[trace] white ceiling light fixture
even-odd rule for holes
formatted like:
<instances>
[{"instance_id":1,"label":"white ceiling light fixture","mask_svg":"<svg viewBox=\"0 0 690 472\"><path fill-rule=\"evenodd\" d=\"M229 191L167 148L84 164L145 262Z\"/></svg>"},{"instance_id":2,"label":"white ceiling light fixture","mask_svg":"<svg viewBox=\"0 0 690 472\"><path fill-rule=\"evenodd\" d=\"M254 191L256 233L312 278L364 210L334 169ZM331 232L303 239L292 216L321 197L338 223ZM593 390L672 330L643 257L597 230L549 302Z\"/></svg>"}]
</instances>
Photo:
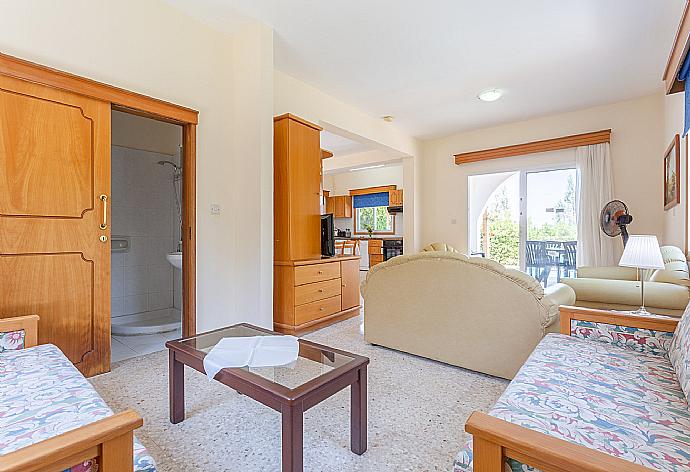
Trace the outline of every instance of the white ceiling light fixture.
<instances>
[{"instance_id":1,"label":"white ceiling light fixture","mask_svg":"<svg viewBox=\"0 0 690 472\"><path fill-rule=\"evenodd\" d=\"M361 167L348 169L351 172L365 170L379 168L386 166L383 164L379 164L381 165L375 165Z\"/></svg>"},{"instance_id":2,"label":"white ceiling light fixture","mask_svg":"<svg viewBox=\"0 0 690 472\"><path fill-rule=\"evenodd\" d=\"M500 89L494 88L490 88L492 89L487 89L482 91L478 93L477 98L483 101L488 102L494 102L502 97L504 92Z\"/></svg>"}]
</instances>

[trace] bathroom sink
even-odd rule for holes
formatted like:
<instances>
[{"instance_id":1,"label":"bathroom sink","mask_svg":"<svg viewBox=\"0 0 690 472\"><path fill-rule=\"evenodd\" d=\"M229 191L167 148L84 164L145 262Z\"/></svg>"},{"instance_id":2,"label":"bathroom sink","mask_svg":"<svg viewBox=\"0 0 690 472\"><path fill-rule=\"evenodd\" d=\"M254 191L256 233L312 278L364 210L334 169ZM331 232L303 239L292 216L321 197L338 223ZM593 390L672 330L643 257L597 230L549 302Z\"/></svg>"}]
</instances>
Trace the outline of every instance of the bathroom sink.
<instances>
[{"instance_id":1,"label":"bathroom sink","mask_svg":"<svg viewBox=\"0 0 690 472\"><path fill-rule=\"evenodd\" d=\"M173 266L178 269L182 269L182 252L174 252L166 255L166 258L169 263Z\"/></svg>"}]
</instances>

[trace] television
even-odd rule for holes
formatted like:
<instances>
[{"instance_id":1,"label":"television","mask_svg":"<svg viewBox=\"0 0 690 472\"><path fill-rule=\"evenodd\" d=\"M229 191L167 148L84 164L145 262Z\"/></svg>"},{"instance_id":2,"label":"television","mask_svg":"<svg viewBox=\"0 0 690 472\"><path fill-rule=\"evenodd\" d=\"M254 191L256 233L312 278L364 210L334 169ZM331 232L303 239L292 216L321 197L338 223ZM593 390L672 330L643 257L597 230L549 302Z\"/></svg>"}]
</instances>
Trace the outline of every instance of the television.
<instances>
[{"instance_id":1,"label":"television","mask_svg":"<svg viewBox=\"0 0 690 472\"><path fill-rule=\"evenodd\" d=\"M321 253L323 257L331 257L335 256L334 224L333 214L323 214L321 217Z\"/></svg>"}]
</instances>

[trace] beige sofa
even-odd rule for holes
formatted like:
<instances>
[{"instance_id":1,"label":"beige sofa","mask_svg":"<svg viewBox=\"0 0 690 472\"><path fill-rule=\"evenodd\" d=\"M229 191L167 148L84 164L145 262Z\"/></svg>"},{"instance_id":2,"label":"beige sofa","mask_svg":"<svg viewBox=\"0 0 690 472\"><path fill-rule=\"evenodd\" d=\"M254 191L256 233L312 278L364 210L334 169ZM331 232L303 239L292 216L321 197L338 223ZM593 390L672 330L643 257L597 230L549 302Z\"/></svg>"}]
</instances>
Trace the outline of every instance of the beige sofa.
<instances>
[{"instance_id":1,"label":"beige sofa","mask_svg":"<svg viewBox=\"0 0 690 472\"><path fill-rule=\"evenodd\" d=\"M641 291L636 268L617 267L582 267L577 269L577 278L564 278L561 282L573 288L576 294L576 306L592 308L619 310L635 310L641 305ZM690 301L690 277L686 258L682 250L673 246L663 246L661 250L666 268L664 270L648 271L645 280L645 304L647 309L654 313L680 317Z\"/></svg>"},{"instance_id":2,"label":"beige sofa","mask_svg":"<svg viewBox=\"0 0 690 472\"><path fill-rule=\"evenodd\" d=\"M368 342L511 380L546 332L558 332L558 306L574 304L576 294L567 286L560 284L549 289L547 296L536 279L516 270L508 269L493 261L481 258L472 258L453 252L428 252L399 256L372 267L362 285L362 293L364 300L364 326L365 338Z\"/></svg>"}]
</instances>

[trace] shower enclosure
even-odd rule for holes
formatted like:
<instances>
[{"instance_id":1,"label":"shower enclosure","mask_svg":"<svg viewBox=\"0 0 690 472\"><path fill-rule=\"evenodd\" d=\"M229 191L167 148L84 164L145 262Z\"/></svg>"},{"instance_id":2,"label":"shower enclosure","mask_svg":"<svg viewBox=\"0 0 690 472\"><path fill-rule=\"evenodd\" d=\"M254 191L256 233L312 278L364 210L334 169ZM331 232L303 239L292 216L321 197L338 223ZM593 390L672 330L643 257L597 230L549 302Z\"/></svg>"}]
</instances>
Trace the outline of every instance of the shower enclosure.
<instances>
[{"instance_id":1,"label":"shower enclosure","mask_svg":"<svg viewBox=\"0 0 690 472\"><path fill-rule=\"evenodd\" d=\"M182 152L181 148L173 155L116 146L112 146L112 183L113 207L111 301L111 333L117 336L129 336L170 332L181 329L182 289L182 252L181 237L182 215L182 187L183 175L181 167Z\"/></svg>"}]
</instances>

